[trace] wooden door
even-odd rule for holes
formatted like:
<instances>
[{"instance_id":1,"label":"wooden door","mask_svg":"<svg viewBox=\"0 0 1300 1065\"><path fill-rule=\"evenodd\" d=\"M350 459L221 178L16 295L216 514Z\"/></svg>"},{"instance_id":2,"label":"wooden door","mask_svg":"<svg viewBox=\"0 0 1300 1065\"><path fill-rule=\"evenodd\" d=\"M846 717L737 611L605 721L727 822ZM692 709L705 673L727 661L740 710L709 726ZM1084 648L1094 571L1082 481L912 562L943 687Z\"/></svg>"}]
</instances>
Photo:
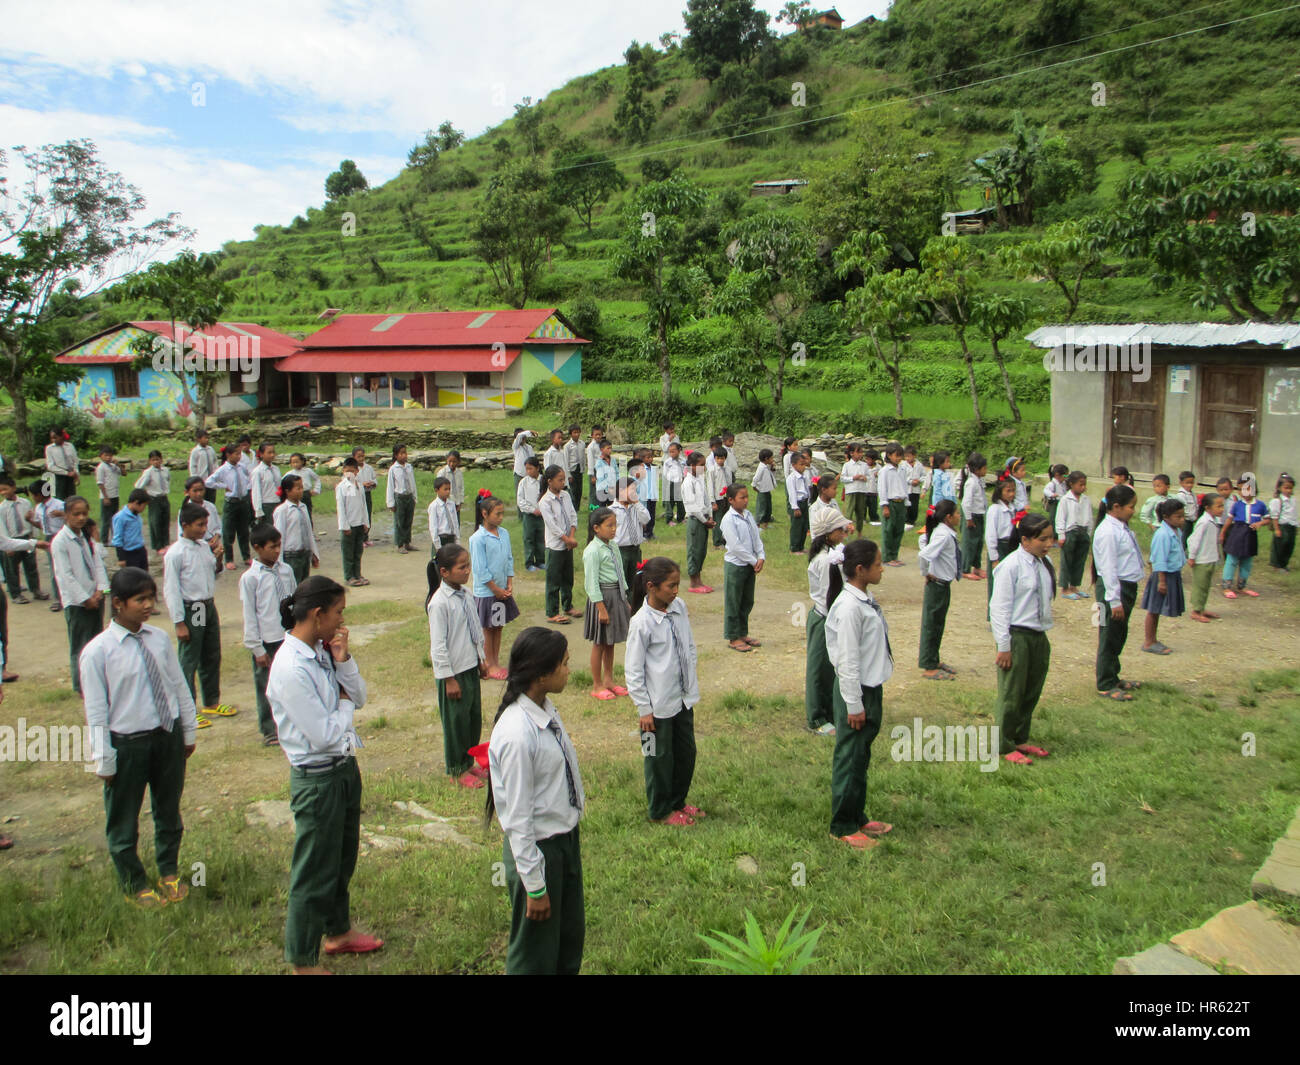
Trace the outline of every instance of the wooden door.
<instances>
[{"instance_id":1,"label":"wooden door","mask_svg":"<svg viewBox=\"0 0 1300 1065\"><path fill-rule=\"evenodd\" d=\"M1263 368L1259 366L1210 365L1202 367L1199 391L1196 472L1200 481L1207 483L1221 476L1229 476L1235 482L1242 472L1254 469L1263 389Z\"/></svg>"},{"instance_id":2,"label":"wooden door","mask_svg":"<svg viewBox=\"0 0 1300 1065\"><path fill-rule=\"evenodd\" d=\"M1161 471L1164 403L1164 367L1154 367L1150 378L1143 382L1134 381L1129 374L1110 373L1111 403L1111 424L1108 469L1123 465L1135 476L1149 477Z\"/></svg>"}]
</instances>

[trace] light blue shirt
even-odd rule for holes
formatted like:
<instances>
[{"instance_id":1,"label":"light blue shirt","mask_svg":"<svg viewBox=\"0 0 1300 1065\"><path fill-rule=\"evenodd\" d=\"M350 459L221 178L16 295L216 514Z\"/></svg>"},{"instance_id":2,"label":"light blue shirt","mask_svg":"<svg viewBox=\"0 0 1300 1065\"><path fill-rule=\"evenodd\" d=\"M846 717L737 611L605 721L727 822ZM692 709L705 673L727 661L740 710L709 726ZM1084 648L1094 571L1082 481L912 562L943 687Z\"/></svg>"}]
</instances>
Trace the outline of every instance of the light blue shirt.
<instances>
[{"instance_id":1,"label":"light blue shirt","mask_svg":"<svg viewBox=\"0 0 1300 1065\"><path fill-rule=\"evenodd\" d=\"M737 566L752 565L765 558L765 554L760 533L750 510L738 511L728 505L728 509L720 523L726 547L724 561Z\"/></svg>"},{"instance_id":2,"label":"light blue shirt","mask_svg":"<svg viewBox=\"0 0 1300 1065\"><path fill-rule=\"evenodd\" d=\"M468 544L471 562L473 595L477 597L492 597L493 593L488 587L489 579L504 590L508 578L514 575L513 555L508 531L504 526L499 527L495 536L488 531L486 526L481 526L471 536Z\"/></svg>"},{"instance_id":3,"label":"light blue shirt","mask_svg":"<svg viewBox=\"0 0 1300 1065\"><path fill-rule=\"evenodd\" d=\"M112 519L111 540L112 546L128 551L144 547L143 524L140 516L126 507L116 513Z\"/></svg>"},{"instance_id":4,"label":"light blue shirt","mask_svg":"<svg viewBox=\"0 0 1300 1065\"><path fill-rule=\"evenodd\" d=\"M616 481L615 471L612 463L599 458L595 465L595 485L597 493L605 493L601 498L607 503L614 501Z\"/></svg>"},{"instance_id":5,"label":"light blue shirt","mask_svg":"<svg viewBox=\"0 0 1300 1065\"><path fill-rule=\"evenodd\" d=\"M1149 557L1153 572L1175 573L1181 571L1186 562L1186 556L1182 542L1181 535L1166 522L1162 521L1152 537Z\"/></svg>"},{"instance_id":6,"label":"light blue shirt","mask_svg":"<svg viewBox=\"0 0 1300 1065\"><path fill-rule=\"evenodd\" d=\"M932 476L931 486L932 492L932 502L937 503L943 500L949 500L955 503L959 502L956 497L953 479L949 471L941 469L934 469Z\"/></svg>"}]
</instances>

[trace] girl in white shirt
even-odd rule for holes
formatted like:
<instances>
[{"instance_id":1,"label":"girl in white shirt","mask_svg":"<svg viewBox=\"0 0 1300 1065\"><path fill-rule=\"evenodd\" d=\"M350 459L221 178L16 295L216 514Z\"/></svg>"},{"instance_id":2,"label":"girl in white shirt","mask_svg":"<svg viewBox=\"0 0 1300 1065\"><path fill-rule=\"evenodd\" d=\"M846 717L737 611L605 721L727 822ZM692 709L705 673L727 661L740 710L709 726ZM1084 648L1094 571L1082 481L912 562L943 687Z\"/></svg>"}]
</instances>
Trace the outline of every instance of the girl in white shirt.
<instances>
[{"instance_id":1,"label":"girl in white shirt","mask_svg":"<svg viewBox=\"0 0 1300 1065\"><path fill-rule=\"evenodd\" d=\"M399 444L393 447L393 460L388 470L386 482L386 506L394 515L394 542L398 553L412 553L411 536L417 493L414 469L407 460L407 447Z\"/></svg>"},{"instance_id":2,"label":"girl in white shirt","mask_svg":"<svg viewBox=\"0 0 1300 1065\"><path fill-rule=\"evenodd\" d=\"M764 567L765 553L758 528L748 508L748 489L741 484L731 484L726 489L727 511L720 522L726 547L724 559L724 637L734 651L747 652L762 645L761 641L748 636L749 618L753 605L756 577Z\"/></svg>"},{"instance_id":3,"label":"girl in white shirt","mask_svg":"<svg viewBox=\"0 0 1300 1065\"><path fill-rule=\"evenodd\" d=\"M674 440L668 446L666 455L662 462L662 468L664 488L664 497L668 514L668 525L685 524L686 516L683 493L683 485L685 474L685 464L681 457L681 444Z\"/></svg>"},{"instance_id":4,"label":"girl in white shirt","mask_svg":"<svg viewBox=\"0 0 1300 1065\"><path fill-rule=\"evenodd\" d=\"M874 847L893 826L887 823L866 819L867 778L871 745L880 728L882 717L882 685L892 676L893 662L888 636L888 626L868 588L882 581L883 563L878 545L870 539L859 539L844 548L842 588L839 571L831 569L826 626L827 651L837 677L833 697L836 732L832 767L831 836L859 850Z\"/></svg>"},{"instance_id":5,"label":"girl in white shirt","mask_svg":"<svg viewBox=\"0 0 1300 1065\"><path fill-rule=\"evenodd\" d=\"M756 494L757 499L755 519L760 529L764 529L771 523L773 511L772 512L771 496L776 484L776 476L774 468L774 455L771 449L762 449L759 453L755 472L751 481L751 487Z\"/></svg>"},{"instance_id":6,"label":"girl in white shirt","mask_svg":"<svg viewBox=\"0 0 1300 1065\"><path fill-rule=\"evenodd\" d=\"M926 679L939 680L952 679L956 671L940 661L940 648L950 602L951 583L958 578L959 552L956 531L960 519L955 502L944 499L930 507L927 514L923 544L919 555L925 579L918 665Z\"/></svg>"},{"instance_id":7,"label":"girl in white shirt","mask_svg":"<svg viewBox=\"0 0 1300 1065\"><path fill-rule=\"evenodd\" d=\"M307 461L304 453L294 453L290 455L289 462L292 472L301 477L304 489L302 502L306 505L308 517L312 518L313 506L313 497L321 492L321 481L319 475L307 465Z\"/></svg>"},{"instance_id":8,"label":"girl in white shirt","mask_svg":"<svg viewBox=\"0 0 1300 1065\"><path fill-rule=\"evenodd\" d=\"M699 701L696 647L685 605L678 595L681 572L675 561L658 555L646 561L637 573L632 590L633 615L628 630L625 658L625 677L630 696L639 714L644 775L650 818L654 822L688 827L704 816L703 810L686 802L696 762L693 708Z\"/></svg>"},{"instance_id":9,"label":"girl in white shirt","mask_svg":"<svg viewBox=\"0 0 1300 1065\"><path fill-rule=\"evenodd\" d=\"M806 621L805 705L807 726L810 731L826 736L835 736L833 701L835 674L826 650L825 623L828 609L827 600L832 570L836 571L843 558L843 544L854 523L836 512L827 511L820 513L811 530L813 536L807 573L812 608L808 613Z\"/></svg>"},{"instance_id":10,"label":"girl in white shirt","mask_svg":"<svg viewBox=\"0 0 1300 1065\"><path fill-rule=\"evenodd\" d=\"M686 473L682 487L686 518L687 573L689 580L689 592L700 594L711 593L714 589L703 582L701 574L708 547L709 530L714 524L705 472L705 458L703 452L695 451L687 459Z\"/></svg>"},{"instance_id":11,"label":"girl in white shirt","mask_svg":"<svg viewBox=\"0 0 1300 1065\"><path fill-rule=\"evenodd\" d=\"M1145 570L1139 545L1128 524L1136 508L1136 492L1127 483L1112 486L1103 499L1106 515L1099 524L1093 537L1093 573L1096 584L1100 623L1096 667L1098 693L1117 701L1133 701L1132 692L1141 686L1140 682L1120 679L1120 657L1127 639L1129 620L1137 600L1137 584Z\"/></svg>"},{"instance_id":12,"label":"girl in white shirt","mask_svg":"<svg viewBox=\"0 0 1300 1065\"><path fill-rule=\"evenodd\" d=\"M1017 539L1015 532L1015 513L1014 509L1015 487L1011 478L994 483L993 498L988 510L984 537L990 568L995 570L998 563L1015 550Z\"/></svg>"},{"instance_id":13,"label":"girl in white shirt","mask_svg":"<svg viewBox=\"0 0 1300 1065\"><path fill-rule=\"evenodd\" d=\"M512 645L505 691L498 709L488 747L490 775L485 815L487 824L496 811L504 833L502 855L512 908L506 963L506 974L573 975L580 971L585 933L585 913L579 824L586 801L575 750L549 696L564 691L569 675L568 643L561 632L529 626Z\"/></svg>"},{"instance_id":14,"label":"girl in white shirt","mask_svg":"<svg viewBox=\"0 0 1300 1065\"><path fill-rule=\"evenodd\" d=\"M1296 504L1293 498L1295 479L1287 473L1282 473L1276 483L1275 496L1269 505L1269 514L1272 522L1274 535L1271 548L1270 563L1273 568L1282 572L1289 572L1289 562L1294 550L1298 520Z\"/></svg>"},{"instance_id":15,"label":"girl in white shirt","mask_svg":"<svg viewBox=\"0 0 1300 1065\"><path fill-rule=\"evenodd\" d=\"M1058 501L1053 521L1055 534L1061 549L1063 597L1072 601L1091 597L1081 589L1085 563L1090 549L1093 518L1091 503L1086 493L1087 477L1083 471L1070 471L1065 480L1067 491Z\"/></svg>"},{"instance_id":16,"label":"girl in white shirt","mask_svg":"<svg viewBox=\"0 0 1300 1065\"><path fill-rule=\"evenodd\" d=\"M465 587L471 576L470 553L461 545L454 543L440 548L426 569L429 591L426 603L430 635L430 655L436 682L439 715L442 724L445 770L462 788L483 788L486 772L468 752L481 742L482 720L480 681L489 675L483 631L475 605Z\"/></svg>"},{"instance_id":17,"label":"girl in white shirt","mask_svg":"<svg viewBox=\"0 0 1300 1065\"><path fill-rule=\"evenodd\" d=\"M985 518L987 505L984 489L984 477L987 471L987 460L980 452L971 452L957 482L956 492L961 501L965 522L961 545L963 564L963 576L969 579L985 579L985 571L979 566L984 537Z\"/></svg>"},{"instance_id":18,"label":"girl in white shirt","mask_svg":"<svg viewBox=\"0 0 1300 1065\"><path fill-rule=\"evenodd\" d=\"M1206 492L1201 501L1199 514L1187 544L1187 554L1192 576L1192 590L1190 598L1190 617L1196 621L1206 623L1221 616L1205 610L1212 583L1214 570L1220 559L1219 540L1224 510L1224 498L1216 492Z\"/></svg>"}]
</instances>

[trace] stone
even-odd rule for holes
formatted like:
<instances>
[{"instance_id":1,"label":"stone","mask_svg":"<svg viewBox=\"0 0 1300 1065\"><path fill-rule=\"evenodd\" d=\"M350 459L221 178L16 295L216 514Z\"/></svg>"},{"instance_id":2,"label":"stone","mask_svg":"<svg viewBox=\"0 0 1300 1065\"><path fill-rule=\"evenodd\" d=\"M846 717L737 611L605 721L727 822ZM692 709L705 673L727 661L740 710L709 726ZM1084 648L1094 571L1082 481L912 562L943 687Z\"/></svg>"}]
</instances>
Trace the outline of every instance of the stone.
<instances>
[{"instance_id":1,"label":"stone","mask_svg":"<svg viewBox=\"0 0 1300 1065\"><path fill-rule=\"evenodd\" d=\"M1253 878L1251 887L1253 898L1261 898L1300 899L1300 838L1295 838L1289 833L1277 840L1269 856Z\"/></svg>"},{"instance_id":2,"label":"stone","mask_svg":"<svg viewBox=\"0 0 1300 1065\"><path fill-rule=\"evenodd\" d=\"M1222 964L1249 975L1276 975L1300 973L1300 929L1285 922L1271 909L1252 901L1220 912L1198 928L1175 935L1170 942L1180 950L1215 967Z\"/></svg>"},{"instance_id":3,"label":"stone","mask_svg":"<svg viewBox=\"0 0 1300 1065\"><path fill-rule=\"evenodd\" d=\"M1182 953L1164 942L1132 956L1118 959L1112 971L1112 975L1219 975L1216 971L1203 963Z\"/></svg>"},{"instance_id":4,"label":"stone","mask_svg":"<svg viewBox=\"0 0 1300 1065\"><path fill-rule=\"evenodd\" d=\"M403 838L372 833L369 829L362 827L361 834L363 844L373 850L394 850L398 851L406 849L409 845L409 841Z\"/></svg>"},{"instance_id":5,"label":"stone","mask_svg":"<svg viewBox=\"0 0 1300 1065\"><path fill-rule=\"evenodd\" d=\"M418 825L403 826L402 831L417 834L429 840L437 842L451 843L466 848L477 848L477 843L460 832L451 824L441 821L434 821Z\"/></svg>"},{"instance_id":6,"label":"stone","mask_svg":"<svg viewBox=\"0 0 1300 1065\"><path fill-rule=\"evenodd\" d=\"M293 820L289 800L260 800L249 804L245 810L245 822L251 826L263 826L268 828L277 829L291 826Z\"/></svg>"},{"instance_id":7,"label":"stone","mask_svg":"<svg viewBox=\"0 0 1300 1065\"><path fill-rule=\"evenodd\" d=\"M736 858L736 867L742 872L748 875L753 876L757 875L759 871L758 863L751 855L743 854Z\"/></svg>"}]
</instances>

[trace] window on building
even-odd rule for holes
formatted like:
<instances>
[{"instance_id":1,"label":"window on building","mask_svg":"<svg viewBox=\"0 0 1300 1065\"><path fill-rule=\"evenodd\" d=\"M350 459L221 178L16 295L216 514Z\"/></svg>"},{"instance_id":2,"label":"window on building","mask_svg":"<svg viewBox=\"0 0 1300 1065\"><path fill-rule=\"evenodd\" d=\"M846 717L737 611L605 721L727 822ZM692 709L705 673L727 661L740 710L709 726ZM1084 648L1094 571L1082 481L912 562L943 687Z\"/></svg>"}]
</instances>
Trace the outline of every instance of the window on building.
<instances>
[{"instance_id":1,"label":"window on building","mask_svg":"<svg viewBox=\"0 0 1300 1065\"><path fill-rule=\"evenodd\" d=\"M471 372L466 374L466 385L472 387L491 387L490 373L480 372Z\"/></svg>"},{"instance_id":2,"label":"window on building","mask_svg":"<svg viewBox=\"0 0 1300 1065\"><path fill-rule=\"evenodd\" d=\"M229 394L243 394L245 391L245 384L240 370L232 370L229 375Z\"/></svg>"},{"instance_id":3,"label":"window on building","mask_svg":"<svg viewBox=\"0 0 1300 1065\"><path fill-rule=\"evenodd\" d=\"M140 397L139 373L126 365L120 365L113 368L115 394L117 398L136 398Z\"/></svg>"}]
</instances>

